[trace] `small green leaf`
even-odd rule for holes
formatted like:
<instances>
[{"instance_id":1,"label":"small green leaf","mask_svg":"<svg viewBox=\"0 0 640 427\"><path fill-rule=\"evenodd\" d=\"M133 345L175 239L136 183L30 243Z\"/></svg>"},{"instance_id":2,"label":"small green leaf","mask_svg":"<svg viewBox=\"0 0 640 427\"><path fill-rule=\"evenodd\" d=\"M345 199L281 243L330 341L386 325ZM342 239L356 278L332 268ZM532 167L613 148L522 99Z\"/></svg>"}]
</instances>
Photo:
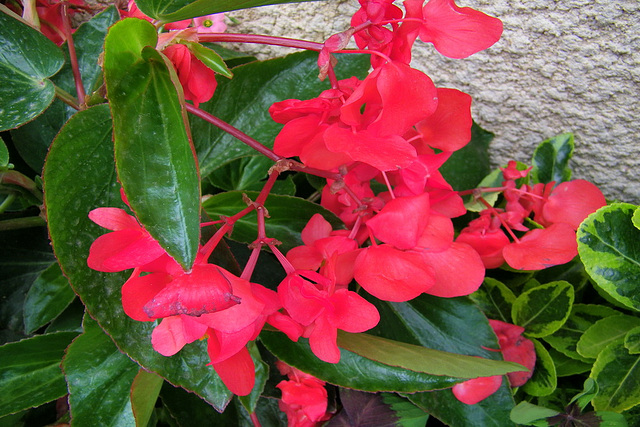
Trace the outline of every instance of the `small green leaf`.
<instances>
[{"instance_id":1,"label":"small green leaf","mask_svg":"<svg viewBox=\"0 0 640 427\"><path fill-rule=\"evenodd\" d=\"M587 272L599 287L615 300L636 311L640 311L640 293L637 279L640 275L640 230L633 225L632 218L637 207L633 205L624 203L617 203L601 208L592 214L582 223L577 232L578 246L578 252Z\"/></svg>"},{"instance_id":2,"label":"small green leaf","mask_svg":"<svg viewBox=\"0 0 640 427\"><path fill-rule=\"evenodd\" d=\"M131 387L130 397L133 415L135 420L136 427L146 427L152 415L161 389L164 382L162 378L154 373L146 371L141 368L133 380Z\"/></svg>"},{"instance_id":3,"label":"small green leaf","mask_svg":"<svg viewBox=\"0 0 640 427\"><path fill-rule=\"evenodd\" d=\"M590 375L598 383L599 393L591 402L597 411L613 411L618 412L630 409L640 403L640 355L636 354L631 355L620 340L611 344L599 353Z\"/></svg>"},{"instance_id":4,"label":"small green leaf","mask_svg":"<svg viewBox=\"0 0 640 427\"><path fill-rule=\"evenodd\" d=\"M502 186L504 179L501 169L496 169L492 171L477 184L477 188L483 187L490 188ZM465 203L465 207L472 212L479 212L487 208L485 204L471 196L470 195ZM494 206L501 192L484 192L480 195L489 205Z\"/></svg>"},{"instance_id":5,"label":"small green leaf","mask_svg":"<svg viewBox=\"0 0 640 427\"><path fill-rule=\"evenodd\" d=\"M558 411L532 404L526 401L522 401L512 409L510 416L511 421L521 425L547 426L551 425L545 421L546 419L560 414Z\"/></svg>"},{"instance_id":6,"label":"small green leaf","mask_svg":"<svg viewBox=\"0 0 640 427\"><path fill-rule=\"evenodd\" d=\"M636 327L631 330L625 335L624 342L625 347L629 350L630 354L640 354L640 327Z\"/></svg>"},{"instance_id":7,"label":"small green leaf","mask_svg":"<svg viewBox=\"0 0 640 427\"><path fill-rule=\"evenodd\" d=\"M634 212L632 218L632 222L636 228L640 229L640 207L637 207Z\"/></svg>"},{"instance_id":8,"label":"small green leaf","mask_svg":"<svg viewBox=\"0 0 640 427\"><path fill-rule=\"evenodd\" d=\"M6 145L1 136L0 139L0 171L5 170L9 168L9 153Z\"/></svg>"},{"instance_id":9,"label":"small green leaf","mask_svg":"<svg viewBox=\"0 0 640 427\"><path fill-rule=\"evenodd\" d=\"M69 402L72 419L76 425L94 425L135 426L130 397L131 384L139 370L139 366L116 348L113 342L104 332L94 320L86 315L83 324L85 332L81 335L69 346L62 364L69 389Z\"/></svg>"},{"instance_id":10,"label":"small green leaf","mask_svg":"<svg viewBox=\"0 0 640 427\"><path fill-rule=\"evenodd\" d=\"M147 21L132 18L120 21L111 27L106 39L104 60L105 78L113 119L116 166L119 177L131 207L140 222L146 229L183 268L189 269L194 261L199 244L200 228L199 216L200 191L197 167L189 136L186 129L186 114L164 59L152 46L156 45L157 37L155 27Z\"/></svg>"},{"instance_id":11,"label":"small green leaf","mask_svg":"<svg viewBox=\"0 0 640 427\"><path fill-rule=\"evenodd\" d=\"M0 401L0 417L49 402L63 396L68 392L60 365L65 349L77 334L66 332L41 335L14 343L6 344L0 347L0 393L3 397Z\"/></svg>"},{"instance_id":12,"label":"small green leaf","mask_svg":"<svg viewBox=\"0 0 640 427\"><path fill-rule=\"evenodd\" d=\"M511 314L512 306L516 299L515 294L505 285L499 281L485 276L483 284L476 292L469 296L479 307L485 314L489 318L509 323L511 322Z\"/></svg>"},{"instance_id":13,"label":"small green leaf","mask_svg":"<svg viewBox=\"0 0 640 427\"><path fill-rule=\"evenodd\" d=\"M471 140L466 146L459 150L455 151L447 161L441 166L439 170L450 185L456 190L465 190L475 188L490 171L490 166L488 150L489 144L495 135L483 129L474 122L471 131Z\"/></svg>"},{"instance_id":14,"label":"small green leaf","mask_svg":"<svg viewBox=\"0 0 640 427\"><path fill-rule=\"evenodd\" d=\"M569 404L576 403L582 412L585 408L598 393L598 385L596 381L591 378L587 378L583 385L583 391L578 394L572 398Z\"/></svg>"},{"instance_id":15,"label":"small green leaf","mask_svg":"<svg viewBox=\"0 0 640 427\"><path fill-rule=\"evenodd\" d=\"M626 315L618 315L605 318L596 322L589 328L584 333L577 344L577 352L584 357L591 358L596 358L603 349L612 343L619 340L623 340L626 334L633 329L640 326L640 318Z\"/></svg>"},{"instance_id":16,"label":"small green leaf","mask_svg":"<svg viewBox=\"0 0 640 427\"><path fill-rule=\"evenodd\" d=\"M557 386L557 379L556 368L553 360L547 350L539 341L532 339L535 347L536 355L536 362L532 377L525 384L522 388L526 393L532 396L547 396L554 392Z\"/></svg>"},{"instance_id":17,"label":"small green leaf","mask_svg":"<svg viewBox=\"0 0 640 427\"><path fill-rule=\"evenodd\" d=\"M51 321L64 311L69 304L74 300L75 294L69 284L67 279L62 273L58 264L54 262L51 266L41 273L30 288L25 300L24 311L25 334L30 334Z\"/></svg>"},{"instance_id":18,"label":"small green leaf","mask_svg":"<svg viewBox=\"0 0 640 427\"><path fill-rule=\"evenodd\" d=\"M220 55L213 50L206 47L201 44L193 42L185 42L185 43L196 58L200 60L206 66L215 72L228 78L232 78L233 74L229 69L224 61L220 56Z\"/></svg>"},{"instance_id":19,"label":"small green leaf","mask_svg":"<svg viewBox=\"0 0 640 427\"><path fill-rule=\"evenodd\" d=\"M19 126L33 119L48 107L54 99L55 91L53 83L48 79L62 67L64 60L61 50L41 33L19 20L13 18L0 10L0 44L2 48L0 55L0 131L11 129Z\"/></svg>"},{"instance_id":20,"label":"small green leaf","mask_svg":"<svg viewBox=\"0 0 640 427\"><path fill-rule=\"evenodd\" d=\"M534 183L548 183L553 181L557 184L570 180L571 176L571 171L568 167L569 161L573 154L574 148L574 139L573 134L565 133L554 137L544 141L534 151L532 162L533 168L530 174Z\"/></svg>"},{"instance_id":21,"label":"small green leaf","mask_svg":"<svg viewBox=\"0 0 640 427\"><path fill-rule=\"evenodd\" d=\"M551 334L558 330L566 321L570 314L574 299L574 291L572 285L564 281L556 281L539 286L522 293L515 301L512 308L512 317L515 324L525 328L525 334L530 337L543 337Z\"/></svg>"},{"instance_id":22,"label":"small green leaf","mask_svg":"<svg viewBox=\"0 0 640 427\"><path fill-rule=\"evenodd\" d=\"M265 220L267 237L275 238L281 242L280 250L285 253L290 249L303 244L300 234L310 218L318 212L337 229L342 225L341 221L333 214L319 205L300 198L278 195L270 195L265 202L265 207L271 216ZM220 216L231 217L248 206L243 199L243 194L253 200L259 196L257 192L246 191L244 192L233 191L214 195L203 202L203 207L209 217L216 218ZM255 211L236 221L230 238L245 243L252 243L257 237L257 220Z\"/></svg>"},{"instance_id":23,"label":"small green leaf","mask_svg":"<svg viewBox=\"0 0 640 427\"><path fill-rule=\"evenodd\" d=\"M579 354L576 349L577 344L584 332L596 322L606 317L613 316L621 313L609 307L600 305L580 304L575 304L572 308L570 316L562 327L554 333L543 338L552 347L566 356L576 360L591 364L593 362Z\"/></svg>"},{"instance_id":24,"label":"small green leaf","mask_svg":"<svg viewBox=\"0 0 640 427\"><path fill-rule=\"evenodd\" d=\"M413 404L408 400L399 396L400 395L389 393L380 393L385 404L390 405L391 408L395 413L398 419L395 425L401 427L424 427L428 419L429 415Z\"/></svg>"}]
</instances>

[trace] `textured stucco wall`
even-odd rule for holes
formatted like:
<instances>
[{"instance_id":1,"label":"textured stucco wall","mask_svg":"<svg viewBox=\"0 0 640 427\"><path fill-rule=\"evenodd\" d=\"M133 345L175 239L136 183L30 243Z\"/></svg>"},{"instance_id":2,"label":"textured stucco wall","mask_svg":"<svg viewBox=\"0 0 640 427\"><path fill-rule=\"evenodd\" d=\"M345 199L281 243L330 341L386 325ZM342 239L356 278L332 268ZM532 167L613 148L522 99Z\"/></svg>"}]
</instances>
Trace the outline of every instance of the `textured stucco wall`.
<instances>
[{"instance_id":1,"label":"textured stucco wall","mask_svg":"<svg viewBox=\"0 0 640 427\"><path fill-rule=\"evenodd\" d=\"M576 152L572 166L575 177L589 179L601 187L608 198L615 198L634 203L640 203L640 61L640 0L458 0L457 5L473 7L501 19L505 25L502 39L490 49L463 60L450 60L439 55L432 46L416 42L413 66L426 72L438 86L458 88L472 95L474 118L486 129L496 134L492 147L493 162L497 164L513 158L528 162L537 143L558 133L573 132L576 137ZM268 34L322 41L332 34L348 28L348 20L358 6L357 0L328 0L330 1L271 6L230 13L240 22L228 31ZM290 52L285 49L273 49L255 45L247 47L250 51L263 53L262 57Z\"/></svg>"}]
</instances>

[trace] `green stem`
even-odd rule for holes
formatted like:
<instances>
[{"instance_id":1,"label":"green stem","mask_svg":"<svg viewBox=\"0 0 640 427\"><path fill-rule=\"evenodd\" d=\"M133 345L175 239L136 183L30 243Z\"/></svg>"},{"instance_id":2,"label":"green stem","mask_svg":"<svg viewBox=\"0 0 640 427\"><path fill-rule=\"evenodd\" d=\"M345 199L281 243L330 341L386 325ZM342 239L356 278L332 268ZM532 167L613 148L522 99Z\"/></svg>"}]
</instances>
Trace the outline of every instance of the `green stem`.
<instances>
[{"instance_id":1,"label":"green stem","mask_svg":"<svg viewBox=\"0 0 640 427\"><path fill-rule=\"evenodd\" d=\"M0 221L0 231L11 230L36 227L46 225L46 221L42 218L38 216L34 216L32 217L18 218Z\"/></svg>"},{"instance_id":2,"label":"green stem","mask_svg":"<svg viewBox=\"0 0 640 427\"><path fill-rule=\"evenodd\" d=\"M0 204L0 214L2 213L12 204L16 197L14 193L10 193L12 194L8 194L4 201Z\"/></svg>"},{"instance_id":3,"label":"green stem","mask_svg":"<svg viewBox=\"0 0 640 427\"><path fill-rule=\"evenodd\" d=\"M77 99L73 96L64 90L59 87L54 85L55 91L55 95L63 102L73 108L80 111L80 107Z\"/></svg>"}]
</instances>

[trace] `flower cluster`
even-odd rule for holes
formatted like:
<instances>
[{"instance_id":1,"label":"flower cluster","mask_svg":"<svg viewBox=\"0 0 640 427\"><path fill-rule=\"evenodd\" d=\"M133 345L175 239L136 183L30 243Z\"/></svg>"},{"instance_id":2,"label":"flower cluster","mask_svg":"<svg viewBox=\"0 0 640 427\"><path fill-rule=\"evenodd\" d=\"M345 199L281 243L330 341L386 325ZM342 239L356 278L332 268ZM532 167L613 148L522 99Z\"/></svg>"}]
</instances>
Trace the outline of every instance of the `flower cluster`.
<instances>
[{"instance_id":1,"label":"flower cluster","mask_svg":"<svg viewBox=\"0 0 640 427\"><path fill-rule=\"evenodd\" d=\"M313 427L329 419L331 415L327 410L328 402L327 390L325 388L325 382L287 365L282 362L278 361L276 365L282 375L287 375L290 380L283 380L275 386L282 391L282 397L279 403L280 409L287 414L288 421L288 425L298 427Z\"/></svg>"}]
</instances>

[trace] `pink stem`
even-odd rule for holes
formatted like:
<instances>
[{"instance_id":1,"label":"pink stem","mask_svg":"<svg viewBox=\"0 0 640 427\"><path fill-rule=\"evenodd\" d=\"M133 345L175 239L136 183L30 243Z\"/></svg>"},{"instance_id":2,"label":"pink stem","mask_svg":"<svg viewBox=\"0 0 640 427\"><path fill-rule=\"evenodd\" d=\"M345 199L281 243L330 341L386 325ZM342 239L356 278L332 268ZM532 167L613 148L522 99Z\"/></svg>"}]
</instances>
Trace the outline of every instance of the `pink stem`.
<instances>
[{"instance_id":1,"label":"pink stem","mask_svg":"<svg viewBox=\"0 0 640 427\"><path fill-rule=\"evenodd\" d=\"M227 33L211 33L207 34L198 34L198 38L200 42L239 42L246 43L265 44L279 46L302 49L314 51L319 51L324 47L323 43L320 43L288 38L262 35L241 34Z\"/></svg>"},{"instance_id":2,"label":"pink stem","mask_svg":"<svg viewBox=\"0 0 640 427\"><path fill-rule=\"evenodd\" d=\"M81 107L85 104L85 99L86 95L82 81L77 56L73 39L67 11L68 7L67 3L63 2L61 10L64 31L68 47L71 66L76 88L78 102Z\"/></svg>"}]
</instances>

